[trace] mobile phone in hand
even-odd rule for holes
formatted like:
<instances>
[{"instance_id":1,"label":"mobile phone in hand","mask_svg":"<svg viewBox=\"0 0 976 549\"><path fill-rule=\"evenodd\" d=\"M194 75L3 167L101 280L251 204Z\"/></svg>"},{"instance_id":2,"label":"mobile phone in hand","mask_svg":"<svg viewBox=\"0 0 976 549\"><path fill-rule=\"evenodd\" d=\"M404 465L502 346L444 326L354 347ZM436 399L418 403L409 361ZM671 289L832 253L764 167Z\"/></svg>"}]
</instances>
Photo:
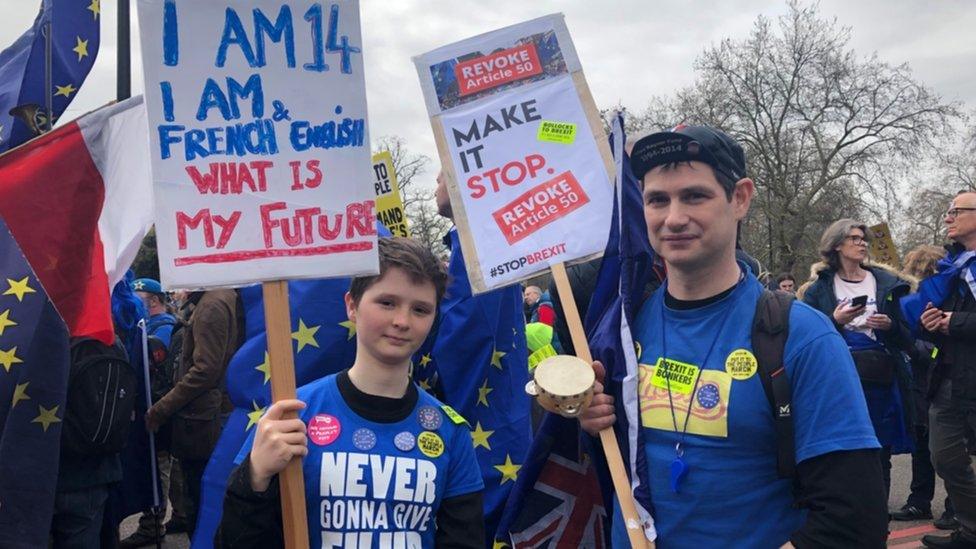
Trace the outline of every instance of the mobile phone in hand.
<instances>
[{"instance_id":1,"label":"mobile phone in hand","mask_svg":"<svg viewBox=\"0 0 976 549\"><path fill-rule=\"evenodd\" d=\"M868 296L866 295L855 296L851 301L851 306L854 308L858 308L866 306Z\"/></svg>"}]
</instances>

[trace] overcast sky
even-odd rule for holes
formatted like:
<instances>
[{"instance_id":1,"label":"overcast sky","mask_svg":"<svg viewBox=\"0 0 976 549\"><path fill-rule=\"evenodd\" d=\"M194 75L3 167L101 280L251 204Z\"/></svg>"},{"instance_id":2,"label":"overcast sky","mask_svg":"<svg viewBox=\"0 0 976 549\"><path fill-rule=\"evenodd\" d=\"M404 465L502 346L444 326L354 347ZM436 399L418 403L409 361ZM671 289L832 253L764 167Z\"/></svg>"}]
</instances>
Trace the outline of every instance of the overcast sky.
<instances>
[{"instance_id":1,"label":"overcast sky","mask_svg":"<svg viewBox=\"0 0 976 549\"><path fill-rule=\"evenodd\" d=\"M667 94L694 81L693 62L701 50L725 37L740 38L746 36L758 15L775 17L787 12L785 1L759 0L736 0L732 2L689 2L685 0L604 0L491 0L361 0L370 132L373 139L386 135L402 135L411 150L432 157L432 168L424 179L432 183L437 169L436 151L411 56L487 31L543 15L563 12L596 102L601 108L619 103L639 112L653 95ZM967 112L976 108L976 2L965 0L922 1L918 0L821 0L821 13L853 28L851 45L860 56L875 52L889 64L909 63L917 78L948 100L962 101ZM102 0L102 42L95 65L64 118L73 118L116 98L116 0ZM0 48L6 48L33 23L41 0L1 0L3 21L0 26ZM142 93L142 79L135 0L132 0L133 94Z\"/></svg>"}]
</instances>

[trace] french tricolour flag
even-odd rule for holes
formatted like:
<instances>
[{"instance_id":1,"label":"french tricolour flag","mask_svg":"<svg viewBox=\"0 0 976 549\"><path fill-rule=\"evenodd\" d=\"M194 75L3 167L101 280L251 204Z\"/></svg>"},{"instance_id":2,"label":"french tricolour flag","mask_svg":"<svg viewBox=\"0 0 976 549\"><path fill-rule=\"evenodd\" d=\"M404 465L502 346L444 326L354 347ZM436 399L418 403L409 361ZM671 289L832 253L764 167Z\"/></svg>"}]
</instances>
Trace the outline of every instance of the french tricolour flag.
<instances>
[{"instance_id":1,"label":"french tricolour flag","mask_svg":"<svg viewBox=\"0 0 976 549\"><path fill-rule=\"evenodd\" d=\"M73 336L90 336L110 344L113 340L110 300L110 289L120 280L135 258L138 248L152 221L152 192L146 114L140 96L89 113L0 156L0 213ZM7 281L0 280L0 289L6 289Z\"/></svg>"}]
</instances>

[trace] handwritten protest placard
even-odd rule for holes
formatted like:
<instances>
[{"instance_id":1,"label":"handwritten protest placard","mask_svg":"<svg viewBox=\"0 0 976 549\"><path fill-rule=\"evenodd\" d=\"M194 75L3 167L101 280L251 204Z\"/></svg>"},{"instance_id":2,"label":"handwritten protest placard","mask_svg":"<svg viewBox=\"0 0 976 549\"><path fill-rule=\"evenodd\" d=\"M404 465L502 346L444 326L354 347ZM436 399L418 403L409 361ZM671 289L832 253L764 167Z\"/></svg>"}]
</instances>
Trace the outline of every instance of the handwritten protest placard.
<instances>
[{"instance_id":1,"label":"handwritten protest placard","mask_svg":"<svg viewBox=\"0 0 976 549\"><path fill-rule=\"evenodd\" d=\"M402 197L400 192L392 156L390 151L386 150L374 154L372 158L374 177L374 189L376 197L376 214L379 221L395 236L409 237L410 235Z\"/></svg>"},{"instance_id":2,"label":"handwritten protest placard","mask_svg":"<svg viewBox=\"0 0 976 549\"><path fill-rule=\"evenodd\" d=\"M868 228L870 239L869 250L872 260L888 265L895 268L900 268L900 259L897 248L892 238L890 230L887 224L883 222Z\"/></svg>"},{"instance_id":3,"label":"handwritten protest placard","mask_svg":"<svg viewBox=\"0 0 976 549\"><path fill-rule=\"evenodd\" d=\"M358 1L209 0L205 2L177 2L173 0L139 0L139 11L156 209L156 230L162 283L169 288L197 288L241 285L257 281L344 276L377 272L376 234Z\"/></svg>"},{"instance_id":4,"label":"handwritten protest placard","mask_svg":"<svg viewBox=\"0 0 976 549\"><path fill-rule=\"evenodd\" d=\"M612 163L602 124L583 77L579 61L561 14L536 19L455 43L414 58L447 179L450 197L473 290L481 292L531 277L557 264L592 257L602 252L607 240L612 209Z\"/></svg>"}]
</instances>

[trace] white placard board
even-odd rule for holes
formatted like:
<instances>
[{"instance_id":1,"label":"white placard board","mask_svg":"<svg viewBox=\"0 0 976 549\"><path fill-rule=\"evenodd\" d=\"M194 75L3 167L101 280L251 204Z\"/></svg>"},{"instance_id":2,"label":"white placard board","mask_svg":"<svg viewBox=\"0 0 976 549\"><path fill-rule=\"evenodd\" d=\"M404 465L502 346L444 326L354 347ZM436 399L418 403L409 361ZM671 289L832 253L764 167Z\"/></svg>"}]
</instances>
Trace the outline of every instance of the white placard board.
<instances>
[{"instance_id":1,"label":"white placard board","mask_svg":"<svg viewBox=\"0 0 976 549\"><path fill-rule=\"evenodd\" d=\"M374 202L358 0L325 2L269 0L138 0L155 203L155 223L162 285L168 289L239 286L259 281L347 276L378 272Z\"/></svg>"},{"instance_id":2,"label":"white placard board","mask_svg":"<svg viewBox=\"0 0 976 549\"><path fill-rule=\"evenodd\" d=\"M497 30L434 50L414 58L447 180L455 222L459 229L468 275L474 292L482 292L534 276L554 265L592 257L602 252L606 244L613 208L612 165L603 127L590 96L573 44L561 15L552 15Z\"/></svg>"}]
</instances>

